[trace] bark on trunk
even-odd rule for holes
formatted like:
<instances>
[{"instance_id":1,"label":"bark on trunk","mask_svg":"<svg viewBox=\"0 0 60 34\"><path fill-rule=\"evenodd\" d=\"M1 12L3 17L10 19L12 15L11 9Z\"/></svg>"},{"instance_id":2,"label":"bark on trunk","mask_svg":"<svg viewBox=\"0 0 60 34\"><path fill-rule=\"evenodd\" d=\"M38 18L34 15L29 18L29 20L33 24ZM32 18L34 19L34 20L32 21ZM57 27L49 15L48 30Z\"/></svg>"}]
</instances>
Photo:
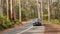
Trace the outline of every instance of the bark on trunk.
<instances>
[{"instance_id":1,"label":"bark on trunk","mask_svg":"<svg viewBox=\"0 0 60 34\"><path fill-rule=\"evenodd\" d=\"M50 0L46 0L48 1L48 22L50 22Z\"/></svg>"},{"instance_id":2,"label":"bark on trunk","mask_svg":"<svg viewBox=\"0 0 60 34\"><path fill-rule=\"evenodd\" d=\"M0 15L3 16L3 0L0 0Z\"/></svg>"},{"instance_id":3,"label":"bark on trunk","mask_svg":"<svg viewBox=\"0 0 60 34\"><path fill-rule=\"evenodd\" d=\"M19 22L21 22L21 1L19 0Z\"/></svg>"}]
</instances>

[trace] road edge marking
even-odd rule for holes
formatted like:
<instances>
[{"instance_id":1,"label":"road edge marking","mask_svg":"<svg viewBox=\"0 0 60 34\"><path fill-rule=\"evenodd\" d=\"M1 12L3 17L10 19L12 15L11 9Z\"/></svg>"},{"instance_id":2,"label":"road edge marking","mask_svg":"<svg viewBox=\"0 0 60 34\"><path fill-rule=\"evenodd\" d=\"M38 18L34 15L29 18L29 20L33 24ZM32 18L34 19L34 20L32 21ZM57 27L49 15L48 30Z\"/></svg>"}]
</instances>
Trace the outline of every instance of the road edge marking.
<instances>
[{"instance_id":1,"label":"road edge marking","mask_svg":"<svg viewBox=\"0 0 60 34\"><path fill-rule=\"evenodd\" d=\"M33 27L32 25L31 27L18 33L16 34L20 34L27 31Z\"/></svg>"}]
</instances>

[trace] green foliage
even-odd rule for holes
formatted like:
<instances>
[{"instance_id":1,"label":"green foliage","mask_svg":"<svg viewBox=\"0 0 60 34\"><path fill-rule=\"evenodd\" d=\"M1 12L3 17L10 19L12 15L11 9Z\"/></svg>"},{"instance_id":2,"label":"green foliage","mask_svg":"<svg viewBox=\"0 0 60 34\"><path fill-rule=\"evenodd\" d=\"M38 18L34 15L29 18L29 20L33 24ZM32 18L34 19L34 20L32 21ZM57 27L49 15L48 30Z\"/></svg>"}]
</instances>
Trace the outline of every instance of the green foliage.
<instances>
[{"instance_id":1,"label":"green foliage","mask_svg":"<svg viewBox=\"0 0 60 34\"><path fill-rule=\"evenodd\" d=\"M36 0L28 0L28 3L27 0L21 0L21 10L22 10L22 13L21 12L22 16L21 17L22 17L22 20L26 20L30 18L31 19L31 18L36 18L35 16L39 16L37 15L37 3L36 3ZM51 21L52 23L59 23L60 22L60 10L59 10L60 9L60 1L57 0L58 2L52 2L52 3L50 3L50 14L51 16L50 17L51 17ZM0 24L1 25L0 28L6 27L5 28L7 28L11 26L15 23L11 22L8 20L6 19L6 16L0 16ZM14 0L15 1L13 5L14 7L13 8L15 9L15 15L16 15L16 22L19 23L19 20L18 19L19 19L19 0ZM44 12L43 13L45 14L43 15L44 20L48 21L48 7L47 7L48 5L47 4L48 2L45 0L46 2L43 1L43 10ZM3 0L3 15L7 15L7 8L6 8L7 6L6 6L6 0ZM41 8L40 9L41 10ZM34 16L34 15L36 15Z\"/></svg>"},{"instance_id":2,"label":"green foliage","mask_svg":"<svg viewBox=\"0 0 60 34\"><path fill-rule=\"evenodd\" d=\"M4 20L2 24L5 28L13 27L11 26L15 23L8 21L10 20Z\"/></svg>"},{"instance_id":3,"label":"green foliage","mask_svg":"<svg viewBox=\"0 0 60 34\"><path fill-rule=\"evenodd\" d=\"M51 19L51 23L54 24L60 24L58 19Z\"/></svg>"},{"instance_id":4,"label":"green foliage","mask_svg":"<svg viewBox=\"0 0 60 34\"><path fill-rule=\"evenodd\" d=\"M28 0L28 5L27 2L26 4L27 0L20 0L22 1L21 4L22 10L21 8L22 12L22 20L26 20L36 18L37 14L37 9L36 0Z\"/></svg>"},{"instance_id":5,"label":"green foliage","mask_svg":"<svg viewBox=\"0 0 60 34\"><path fill-rule=\"evenodd\" d=\"M15 6L16 18L17 19L19 19L19 6Z\"/></svg>"},{"instance_id":6,"label":"green foliage","mask_svg":"<svg viewBox=\"0 0 60 34\"><path fill-rule=\"evenodd\" d=\"M0 16L0 30L12 27L14 24L14 23L9 20L7 20L6 16Z\"/></svg>"},{"instance_id":7,"label":"green foliage","mask_svg":"<svg viewBox=\"0 0 60 34\"><path fill-rule=\"evenodd\" d=\"M20 24L21 23L17 18L16 20L16 24Z\"/></svg>"},{"instance_id":8,"label":"green foliage","mask_svg":"<svg viewBox=\"0 0 60 34\"><path fill-rule=\"evenodd\" d=\"M3 26L0 25L0 30L3 30Z\"/></svg>"},{"instance_id":9,"label":"green foliage","mask_svg":"<svg viewBox=\"0 0 60 34\"><path fill-rule=\"evenodd\" d=\"M23 21L26 20L26 16L27 17L25 13L26 13L27 9L24 7L22 7L22 16L21 16Z\"/></svg>"}]
</instances>

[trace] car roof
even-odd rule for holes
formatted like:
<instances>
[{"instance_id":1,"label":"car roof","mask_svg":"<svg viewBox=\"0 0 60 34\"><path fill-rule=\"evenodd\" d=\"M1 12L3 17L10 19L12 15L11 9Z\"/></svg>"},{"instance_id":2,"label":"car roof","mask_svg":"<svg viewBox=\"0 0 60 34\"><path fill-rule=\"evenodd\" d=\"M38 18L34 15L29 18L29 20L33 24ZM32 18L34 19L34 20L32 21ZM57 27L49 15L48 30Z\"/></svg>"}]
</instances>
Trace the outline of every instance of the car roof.
<instances>
[{"instance_id":1,"label":"car roof","mask_svg":"<svg viewBox=\"0 0 60 34\"><path fill-rule=\"evenodd\" d=\"M34 21L36 22L40 22L40 19L39 18L35 18Z\"/></svg>"}]
</instances>

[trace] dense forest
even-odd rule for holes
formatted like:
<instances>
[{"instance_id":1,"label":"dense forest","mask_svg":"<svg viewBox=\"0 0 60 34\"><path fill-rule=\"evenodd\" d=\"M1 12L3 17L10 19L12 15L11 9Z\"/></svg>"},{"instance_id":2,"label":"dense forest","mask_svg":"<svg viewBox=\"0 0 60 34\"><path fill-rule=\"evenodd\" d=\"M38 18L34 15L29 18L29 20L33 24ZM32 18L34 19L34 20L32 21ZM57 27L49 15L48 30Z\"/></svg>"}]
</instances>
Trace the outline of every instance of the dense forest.
<instances>
[{"instance_id":1,"label":"dense forest","mask_svg":"<svg viewBox=\"0 0 60 34\"><path fill-rule=\"evenodd\" d=\"M40 21L47 21L51 23L54 23L59 24L60 22L60 0L0 0L0 30L5 29L11 27L15 26L14 25L14 24L18 24L22 22L23 21L25 21L31 19L38 18L42 20Z\"/></svg>"}]
</instances>

